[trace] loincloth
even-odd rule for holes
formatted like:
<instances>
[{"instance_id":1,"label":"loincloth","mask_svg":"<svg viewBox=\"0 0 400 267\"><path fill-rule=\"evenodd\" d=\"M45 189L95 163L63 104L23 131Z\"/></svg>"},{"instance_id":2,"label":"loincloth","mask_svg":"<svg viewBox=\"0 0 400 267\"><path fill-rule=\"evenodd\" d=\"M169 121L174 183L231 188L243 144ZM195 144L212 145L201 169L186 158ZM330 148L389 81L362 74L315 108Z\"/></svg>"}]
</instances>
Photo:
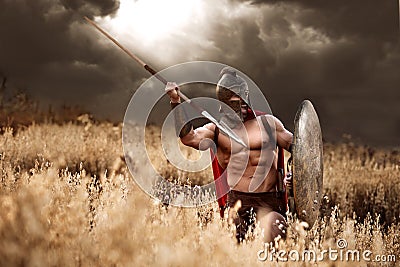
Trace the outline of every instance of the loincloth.
<instances>
[{"instance_id":1,"label":"loincloth","mask_svg":"<svg viewBox=\"0 0 400 267\"><path fill-rule=\"evenodd\" d=\"M233 207L238 200L242 201L241 202L241 210L252 208L256 213L259 208L270 210L268 211L274 211L279 213L285 217L286 209L286 203L284 197L277 197L277 192L271 192L253 193L231 190L228 194L228 203L229 207Z\"/></svg>"},{"instance_id":2,"label":"loincloth","mask_svg":"<svg viewBox=\"0 0 400 267\"><path fill-rule=\"evenodd\" d=\"M233 220L236 226L236 236L238 241L240 242L245 239L245 237L250 227L251 230L255 222L257 213L261 212L266 213L272 212L276 212L280 214L286 219L286 203L284 197L277 197L277 193L275 192L250 193L231 190L228 194L228 204L230 208L233 208L239 199L241 202L241 207L237 210L237 214Z\"/></svg>"}]
</instances>

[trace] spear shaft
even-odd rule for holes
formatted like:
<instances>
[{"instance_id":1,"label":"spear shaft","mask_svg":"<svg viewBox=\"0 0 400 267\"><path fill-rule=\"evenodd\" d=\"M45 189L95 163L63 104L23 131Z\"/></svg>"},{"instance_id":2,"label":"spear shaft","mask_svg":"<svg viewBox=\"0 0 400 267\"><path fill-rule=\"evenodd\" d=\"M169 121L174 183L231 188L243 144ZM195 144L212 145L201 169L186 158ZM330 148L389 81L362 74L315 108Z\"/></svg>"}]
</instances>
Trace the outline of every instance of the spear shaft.
<instances>
[{"instance_id":1,"label":"spear shaft","mask_svg":"<svg viewBox=\"0 0 400 267\"><path fill-rule=\"evenodd\" d=\"M142 60L138 57L132 53L122 45L114 38L100 27L96 23L85 16L84 19L90 24L94 27L110 40L122 50L130 57L136 61L138 63L151 74L153 75L160 81L165 85L167 85L167 80L163 77L160 75L152 68ZM190 99L181 92L179 90L177 91L179 95L184 101L191 102ZM200 110L198 106L192 104L192 106L197 110L201 112L203 111L201 108Z\"/></svg>"},{"instance_id":2,"label":"spear shaft","mask_svg":"<svg viewBox=\"0 0 400 267\"><path fill-rule=\"evenodd\" d=\"M158 75L156 71L138 57L132 53L127 49L123 46L114 38L100 27L93 21L89 19L89 18L85 16L84 19L104 35L122 50L130 57L133 59L164 84L166 85L167 84L167 80L165 80L162 76Z\"/></svg>"},{"instance_id":3,"label":"spear shaft","mask_svg":"<svg viewBox=\"0 0 400 267\"><path fill-rule=\"evenodd\" d=\"M243 147L248 148L248 147L238 135L231 129L226 125L223 125L219 122L209 113L205 110L195 104L176 87L178 94L183 100L187 102L195 109L206 118L215 124L220 130L231 138L236 142L243 146ZM140 64L143 67L165 85L167 85L167 80L160 75L152 68L142 60L128 50L122 45L118 41L105 31L93 21L88 18L89 17L84 16L84 18L88 23L94 27L110 40L122 50L130 57Z\"/></svg>"}]
</instances>

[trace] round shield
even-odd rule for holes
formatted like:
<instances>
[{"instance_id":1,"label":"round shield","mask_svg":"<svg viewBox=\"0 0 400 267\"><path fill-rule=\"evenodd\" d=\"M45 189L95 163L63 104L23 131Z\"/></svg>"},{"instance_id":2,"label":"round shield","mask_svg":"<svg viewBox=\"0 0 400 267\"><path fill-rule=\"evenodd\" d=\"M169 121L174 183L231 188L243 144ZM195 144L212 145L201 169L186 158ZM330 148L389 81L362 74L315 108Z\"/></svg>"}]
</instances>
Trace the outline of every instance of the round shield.
<instances>
[{"instance_id":1,"label":"round shield","mask_svg":"<svg viewBox=\"0 0 400 267\"><path fill-rule=\"evenodd\" d=\"M321 202L323 183L323 150L322 135L318 116L312 104L309 100L304 100L301 104L296 114L295 121L294 143L293 154L293 189L294 205L295 211L299 219L306 221L311 227L318 218Z\"/></svg>"}]
</instances>

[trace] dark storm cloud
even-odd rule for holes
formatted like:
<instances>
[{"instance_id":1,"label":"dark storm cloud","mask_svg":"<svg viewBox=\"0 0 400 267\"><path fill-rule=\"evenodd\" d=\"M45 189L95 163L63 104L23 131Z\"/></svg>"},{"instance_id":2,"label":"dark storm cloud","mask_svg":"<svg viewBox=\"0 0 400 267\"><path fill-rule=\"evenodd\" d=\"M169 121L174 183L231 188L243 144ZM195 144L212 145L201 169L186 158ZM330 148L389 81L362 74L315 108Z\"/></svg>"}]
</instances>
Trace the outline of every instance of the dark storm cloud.
<instances>
[{"instance_id":1,"label":"dark storm cloud","mask_svg":"<svg viewBox=\"0 0 400 267\"><path fill-rule=\"evenodd\" d=\"M398 1L272 1L251 1L252 6L258 9L261 14L238 19L230 19L229 30L216 32L213 38L214 44L229 55L236 53L236 57L219 55L217 58L240 68L258 83L268 98L275 114L283 120L289 128L293 127L292 121L297 107L302 99L309 98L313 101L320 115L325 137L329 140L338 140L343 133L349 133L363 142L374 144L399 146L399 104L400 65L398 15ZM248 1L232 1L233 5L241 3L251 3Z\"/></svg>"},{"instance_id":2,"label":"dark storm cloud","mask_svg":"<svg viewBox=\"0 0 400 267\"><path fill-rule=\"evenodd\" d=\"M109 0L111 1L95 0L84 0L86 1L78 0L60 0L61 3L66 9L76 11L88 16L103 16L108 15L113 13L117 10L119 6L119 2L117 1Z\"/></svg>"},{"instance_id":3,"label":"dark storm cloud","mask_svg":"<svg viewBox=\"0 0 400 267\"><path fill-rule=\"evenodd\" d=\"M398 20L398 5L397 1L361 0L341 0L331 1L309 0L285 0L281 1L275 0L255 0L249 2L253 4L288 5L292 5L293 8L298 8L297 20L305 26L315 27L321 29L330 36L337 38L350 35L361 36L384 39L393 39L397 30Z\"/></svg>"},{"instance_id":4,"label":"dark storm cloud","mask_svg":"<svg viewBox=\"0 0 400 267\"><path fill-rule=\"evenodd\" d=\"M121 53L108 43L101 45L99 41L100 35L83 21L83 16L91 17L96 16L112 15L119 7L119 1L86 1L68 0L56 1L52 0L18 1L0 0L0 73L7 78L7 87L23 89L46 105L53 104L81 105L90 110L94 110L99 106L96 96L118 91L119 103L126 105L126 97L132 94L128 90L136 80L142 77L144 73L133 75L126 66L131 64ZM106 115L112 115L114 108L120 113L125 109L106 102L101 107L107 110Z\"/></svg>"},{"instance_id":5,"label":"dark storm cloud","mask_svg":"<svg viewBox=\"0 0 400 267\"><path fill-rule=\"evenodd\" d=\"M261 1L222 1L204 0L200 14L183 24L180 32L172 33L151 42L141 42L139 35L113 35L127 44L134 44L132 49L157 69L192 60L210 60L232 65L245 73L257 83L268 99L273 111L289 128L293 130L293 119L298 105L305 97L312 100L320 116L325 139L333 141L340 139L343 133L349 133L363 142L373 145L399 145L400 127L399 113L400 55L397 1L387 0L319 1L315 0ZM118 1L49 0L25 1L0 0L0 75L8 76L7 85L22 87L46 103L54 102L72 104L79 104L101 116L121 119L132 92L148 74L139 67L112 44L82 20L84 14L88 17L114 15L120 6Z\"/></svg>"}]
</instances>

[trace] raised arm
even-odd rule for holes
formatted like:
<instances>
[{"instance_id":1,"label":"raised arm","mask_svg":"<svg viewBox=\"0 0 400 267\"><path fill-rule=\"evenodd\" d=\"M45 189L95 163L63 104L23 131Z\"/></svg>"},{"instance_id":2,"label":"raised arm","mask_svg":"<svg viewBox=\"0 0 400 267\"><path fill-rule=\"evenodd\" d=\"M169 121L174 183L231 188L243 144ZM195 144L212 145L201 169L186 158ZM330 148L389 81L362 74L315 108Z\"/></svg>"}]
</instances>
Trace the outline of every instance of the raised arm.
<instances>
[{"instance_id":1,"label":"raised arm","mask_svg":"<svg viewBox=\"0 0 400 267\"><path fill-rule=\"evenodd\" d=\"M175 118L175 122L177 130L177 133L181 139L182 143L193 148L200 150L205 150L212 146L213 138L214 138L215 124L209 123L201 127L193 129L191 122L186 122L182 109L177 109L174 114ZM166 93L169 95L172 109L177 108L181 101L179 96L177 92L178 88L176 83L168 82L165 89Z\"/></svg>"},{"instance_id":2,"label":"raised arm","mask_svg":"<svg viewBox=\"0 0 400 267\"><path fill-rule=\"evenodd\" d=\"M181 137L181 139L182 143L193 148L200 150L205 150L211 147L213 141L214 135L215 125L211 123L209 123L201 127L199 127L195 129L192 128L190 132L184 136Z\"/></svg>"}]
</instances>

